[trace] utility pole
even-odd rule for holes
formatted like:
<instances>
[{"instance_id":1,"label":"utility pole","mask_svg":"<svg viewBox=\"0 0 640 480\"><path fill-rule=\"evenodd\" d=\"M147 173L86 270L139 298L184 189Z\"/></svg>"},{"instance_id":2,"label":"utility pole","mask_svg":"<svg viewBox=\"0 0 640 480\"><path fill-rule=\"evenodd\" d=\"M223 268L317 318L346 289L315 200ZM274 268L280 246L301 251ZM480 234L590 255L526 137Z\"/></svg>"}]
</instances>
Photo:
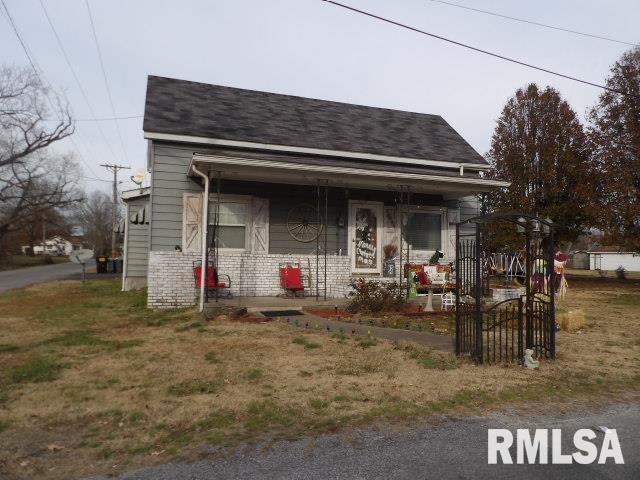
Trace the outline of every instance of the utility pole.
<instances>
[{"instance_id":1,"label":"utility pole","mask_svg":"<svg viewBox=\"0 0 640 480\"><path fill-rule=\"evenodd\" d=\"M117 188L118 182L117 176L119 170L126 169L130 169L130 167L113 164L101 164L100 166L112 171L113 173L113 181L112 204L112 220L111 243L111 257L114 258L117 256L116 240L117 218L118 194Z\"/></svg>"}]
</instances>

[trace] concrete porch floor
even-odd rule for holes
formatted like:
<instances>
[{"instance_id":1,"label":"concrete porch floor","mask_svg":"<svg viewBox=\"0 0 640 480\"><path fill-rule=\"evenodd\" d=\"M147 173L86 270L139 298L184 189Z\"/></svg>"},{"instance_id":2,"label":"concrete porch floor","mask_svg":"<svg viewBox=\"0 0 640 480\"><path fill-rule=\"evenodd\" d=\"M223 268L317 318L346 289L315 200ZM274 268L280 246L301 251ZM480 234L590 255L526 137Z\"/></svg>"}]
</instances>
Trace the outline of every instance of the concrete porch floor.
<instances>
[{"instance_id":1,"label":"concrete porch floor","mask_svg":"<svg viewBox=\"0 0 640 480\"><path fill-rule=\"evenodd\" d=\"M299 310L317 307L327 307L332 308L336 306L340 308L344 307L348 303L349 299L345 298L328 298L325 301L321 296L317 301L315 296L299 297L279 297L275 296L267 297L243 296L235 296L232 298L219 298L217 305L227 307L246 308L248 312L256 312L268 310ZM427 296L419 296L419 297L407 300L410 304L427 306ZM214 298L210 298L208 303L205 303L205 310L216 308L216 303ZM433 305L434 309L439 310L441 302L438 296L433 297Z\"/></svg>"}]
</instances>

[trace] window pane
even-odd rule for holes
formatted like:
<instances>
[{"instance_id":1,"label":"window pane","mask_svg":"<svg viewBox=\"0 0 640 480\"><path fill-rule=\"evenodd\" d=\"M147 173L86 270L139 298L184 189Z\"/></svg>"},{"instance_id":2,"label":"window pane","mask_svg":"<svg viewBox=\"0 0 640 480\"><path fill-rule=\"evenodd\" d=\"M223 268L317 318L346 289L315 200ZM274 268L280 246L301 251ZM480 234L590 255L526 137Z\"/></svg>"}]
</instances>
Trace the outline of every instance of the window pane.
<instances>
[{"instance_id":1,"label":"window pane","mask_svg":"<svg viewBox=\"0 0 640 480\"><path fill-rule=\"evenodd\" d=\"M407 223L407 236L406 240L413 250L432 250L441 249L441 214L419 213L411 213Z\"/></svg>"},{"instance_id":2,"label":"window pane","mask_svg":"<svg viewBox=\"0 0 640 480\"><path fill-rule=\"evenodd\" d=\"M219 248L228 248L245 249L245 226L219 226L217 238Z\"/></svg>"},{"instance_id":3,"label":"window pane","mask_svg":"<svg viewBox=\"0 0 640 480\"><path fill-rule=\"evenodd\" d=\"M247 203L225 203L220 203L219 216L219 223L227 225L246 225L247 221L248 205ZM210 210L211 214L210 217L212 222L214 221L216 212L216 203L210 203Z\"/></svg>"}]
</instances>

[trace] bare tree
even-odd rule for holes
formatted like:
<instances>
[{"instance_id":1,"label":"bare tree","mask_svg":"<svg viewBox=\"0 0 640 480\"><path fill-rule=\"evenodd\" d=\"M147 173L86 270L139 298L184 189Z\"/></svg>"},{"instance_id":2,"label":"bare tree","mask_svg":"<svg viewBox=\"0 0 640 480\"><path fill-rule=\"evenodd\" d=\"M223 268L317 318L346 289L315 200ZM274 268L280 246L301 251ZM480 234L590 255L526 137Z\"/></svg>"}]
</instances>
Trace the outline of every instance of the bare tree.
<instances>
[{"instance_id":1,"label":"bare tree","mask_svg":"<svg viewBox=\"0 0 640 480\"><path fill-rule=\"evenodd\" d=\"M110 197L105 193L101 191L94 191L85 199L76 206L76 219L83 226L85 242L91 245L96 255L110 254L111 247L112 211L112 202Z\"/></svg>"},{"instance_id":2,"label":"bare tree","mask_svg":"<svg viewBox=\"0 0 640 480\"><path fill-rule=\"evenodd\" d=\"M74 130L73 122L68 108L59 97L44 86L37 75L30 70L16 67L0 66L0 245L7 234L24 228L32 218L52 209L65 207L79 200L82 196L77 188L78 168L71 155L56 155L49 149L53 144L73 134Z\"/></svg>"}]
</instances>

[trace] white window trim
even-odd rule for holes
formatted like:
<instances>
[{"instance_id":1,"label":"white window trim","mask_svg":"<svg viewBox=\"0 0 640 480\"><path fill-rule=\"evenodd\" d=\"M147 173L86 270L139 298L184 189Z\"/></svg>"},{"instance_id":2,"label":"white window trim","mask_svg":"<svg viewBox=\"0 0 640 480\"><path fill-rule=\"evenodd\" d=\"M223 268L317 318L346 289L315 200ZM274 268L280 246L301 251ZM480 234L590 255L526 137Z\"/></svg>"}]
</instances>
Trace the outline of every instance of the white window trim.
<instances>
[{"instance_id":1,"label":"white window trim","mask_svg":"<svg viewBox=\"0 0 640 480\"><path fill-rule=\"evenodd\" d=\"M439 207L425 206L427 207L411 208L404 214L420 213L439 214L440 218L441 244L439 249L445 256L448 255L448 249L447 247L449 228L448 224L447 207ZM422 260L428 261L435 252L435 250L425 250L410 248L410 257L418 257ZM403 249L406 249L407 244L406 239L403 239ZM401 220L404 226L404 217Z\"/></svg>"},{"instance_id":2,"label":"white window trim","mask_svg":"<svg viewBox=\"0 0 640 480\"><path fill-rule=\"evenodd\" d=\"M231 253L246 253L251 251L252 227L252 197L245 195L219 194L221 195L219 196L221 203L239 203L246 204L247 208L247 214L245 228L245 248L239 248L219 247L219 251ZM218 198L218 194L210 194L209 203L210 216L215 215L215 208ZM241 226L236 224L227 224L219 223L219 226ZM208 219L208 225L212 225L210 219Z\"/></svg>"}]
</instances>

